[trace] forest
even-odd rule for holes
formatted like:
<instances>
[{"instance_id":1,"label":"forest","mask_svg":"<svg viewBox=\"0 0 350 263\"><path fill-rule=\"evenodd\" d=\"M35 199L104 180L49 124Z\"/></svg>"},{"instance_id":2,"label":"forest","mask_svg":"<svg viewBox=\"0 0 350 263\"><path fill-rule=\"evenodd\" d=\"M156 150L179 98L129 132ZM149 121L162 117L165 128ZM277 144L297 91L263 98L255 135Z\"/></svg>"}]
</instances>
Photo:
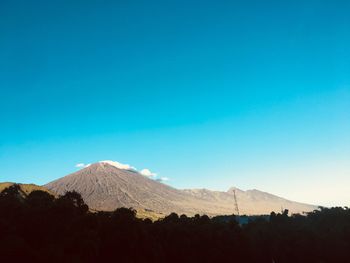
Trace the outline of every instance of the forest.
<instances>
[{"instance_id":1,"label":"forest","mask_svg":"<svg viewBox=\"0 0 350 263\"><path fill-rule=\"evenodd\" d=\"M272 212L269 217L257 217L240 226L232 215L227 221L220 216L211 218L205 215L197 215L190 217L173 213L161 219L153 221L136 217L136 211L131 208L119 208L112 212L91 212L78 192L68 192L62 196L56 197L45 191L34 191L28 194L23 193L17 184L3 190L0 194L0 254L1 262L146 262L224 262L295 263L302 262L333 263L350 262L350 210L346 207L321 208L305 215L289 215L287 210L277 214Z\"/></svg>"}]
</instances>

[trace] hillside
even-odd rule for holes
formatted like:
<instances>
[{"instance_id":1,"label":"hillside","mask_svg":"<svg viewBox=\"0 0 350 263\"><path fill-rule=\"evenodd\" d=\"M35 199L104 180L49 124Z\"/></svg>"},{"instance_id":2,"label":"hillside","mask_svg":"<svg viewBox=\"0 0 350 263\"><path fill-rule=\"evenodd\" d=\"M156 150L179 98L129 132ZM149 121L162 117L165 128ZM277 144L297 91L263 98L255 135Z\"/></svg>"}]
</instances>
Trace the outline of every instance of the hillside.
<instances>
[{"instance_id":1,"label":"hillside","mask_svg":"<svg viewBox=\"0 0 350 263\"><path fill-rule=\"evenodd\" d=\"M27 195L34 191L38 190L48 192L52 194L48 189L42 186L40 186L33 184L23 184L19 183L19 184L16 183L18 186L19 185L22 192ZM2 191L6 188L10 187L10 186L14 185L15 183L11 182L2 182L4 183L0 183L0 192Z\"/></svg>"}]
</instances>

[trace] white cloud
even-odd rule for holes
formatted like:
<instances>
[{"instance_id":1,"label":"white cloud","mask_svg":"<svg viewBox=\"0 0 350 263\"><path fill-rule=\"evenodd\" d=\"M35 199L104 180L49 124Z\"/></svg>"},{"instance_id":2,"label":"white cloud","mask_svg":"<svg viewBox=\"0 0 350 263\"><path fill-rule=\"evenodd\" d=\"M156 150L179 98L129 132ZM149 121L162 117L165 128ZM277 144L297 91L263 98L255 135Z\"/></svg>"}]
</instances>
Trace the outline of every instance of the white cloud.
<instances>
[{"instance_id":1,"label":"white cloud","mask_svg":"<svg viewBox=\"0 0 350 263\"><path fill-rule=\"evenodd\" d=\"M139 173L147 177L156 177L157 175L157 174L152 172L148 169L142 169Z\"/></svg>"},{"instance_id":2,"label":"white cloud","mask_svg":"<svg viewBox=\"0 0 350 263\"><path fill-rule=\"evenodd\" d=\"M163 181L168 181L171 180L167 177L161 177L160 179Z\"/></svg>"},{"instance_id":3,"label":"white cloud","mask_svg":"<svg viewBox=\"0 0 350 263\"><path fill-rule=\"evenodd\" d=\"M163 177L156 179L156 181L163 183L170 180L168 177Z\"/></svg>"},{"instance_id":4,"label":"white cloud","mask_svg":"<svg viewBox=\"0 0 350 263\"><path fill-rule=\"evenodd\" d=\"M128 164L123 164L119 162L115 161L107 160L103 161L100 161L100 163L106 163L111 165L117 168L125 170L136 170L134 171L138 170L134 167Z\"/></svg>"},{"instance_id":5,"label":"white cloud","mask_svg":"<svg viewBox=\"0 0 350 263\"><path fill-rule=\"evenodd\" d=\"M107 160L103 161L99 161L99 163L105 163L113 166L119 169L137 171L142 175L160 182L164 182L169 181L169 178L165 177L156 178L157 176L157 174L153 172L146 168L139 171L134 167L128 164L124 164L117 161ZM92 164L79 163L75 165L75 167L80 168L85 168L91 165Z\"/></svg>"},{"instance_id":6,"label":"white cloud","mask_svg":"<svg viewBox=\"0 0 350 263\"><path fill-rule=\"evenodd\" d=\"M79 163L75 165L75 167L80 168L85 168L90 166L92 164L90 164Z\"/></svg>"}]
</instances>

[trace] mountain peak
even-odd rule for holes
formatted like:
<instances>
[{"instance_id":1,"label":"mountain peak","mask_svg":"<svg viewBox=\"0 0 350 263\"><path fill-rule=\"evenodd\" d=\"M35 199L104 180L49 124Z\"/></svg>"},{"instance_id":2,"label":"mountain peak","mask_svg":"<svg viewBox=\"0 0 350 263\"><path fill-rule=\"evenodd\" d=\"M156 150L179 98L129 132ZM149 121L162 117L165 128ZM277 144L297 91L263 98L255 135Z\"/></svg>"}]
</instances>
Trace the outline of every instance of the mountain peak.
<instances>
[{"instance_id":1,"label":"mountain peak","mask_svg":"<svg viewBox=\"0 0 350 263\"><path fill-rule=\"evenodd\" d=\"M154 179L161 182L167 181L170 180L166 177L155 178L158 176L157 173L152 172L150 169L145 168L141 170L139 170L133 166L132 166L128 164L124 164L117 161L107 160L103 160L105 161L100 161L96 163L90 164L85 165L84 163L77 164L76 167L81 168L81 167L86 168L90 167L90 169L94 168L96 169L99 167L105 167L107 166L116 168L120 170L124 170L140 174L151 179Z\"/></svg>"},{"instance_id":2,"label":"mountain peak","mask_svg":"<svg viewBox=\"0 0 350 263\"><path fill-rule=\"evenodd\" d=\"M136 170L136 168L128 164L123 164L119 162L115 161L107 160L103 160L105 161L99 161L99 163L103 164L107 164L115 167L119 169L126 170Z\"/></svg>"}]
</instances>

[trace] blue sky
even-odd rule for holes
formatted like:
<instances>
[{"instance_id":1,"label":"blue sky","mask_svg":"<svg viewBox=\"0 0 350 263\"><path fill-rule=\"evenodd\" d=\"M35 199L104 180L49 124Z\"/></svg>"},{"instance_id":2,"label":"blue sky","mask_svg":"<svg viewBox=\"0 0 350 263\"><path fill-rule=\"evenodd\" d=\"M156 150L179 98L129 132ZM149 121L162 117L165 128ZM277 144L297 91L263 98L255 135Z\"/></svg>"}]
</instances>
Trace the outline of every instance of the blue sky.
<instances>
[{"instance_id":1,"label":"blue sky","mask_svg":"<svg viewBox=\"0 0 350 263\"><path fill-rule=\"evenodd\" d=\"M256 188L299 201L325 205L350 205L350 29L350 1L0 1L0 181L32 182L42 184L77 170L74 164L95 162L101 160L115 160L132 165L140 169L147 168L161 176L170 178L168 184L181 188L204 188L226 190L232 185L244 189Z\"/></svg>"}]
</instances>

